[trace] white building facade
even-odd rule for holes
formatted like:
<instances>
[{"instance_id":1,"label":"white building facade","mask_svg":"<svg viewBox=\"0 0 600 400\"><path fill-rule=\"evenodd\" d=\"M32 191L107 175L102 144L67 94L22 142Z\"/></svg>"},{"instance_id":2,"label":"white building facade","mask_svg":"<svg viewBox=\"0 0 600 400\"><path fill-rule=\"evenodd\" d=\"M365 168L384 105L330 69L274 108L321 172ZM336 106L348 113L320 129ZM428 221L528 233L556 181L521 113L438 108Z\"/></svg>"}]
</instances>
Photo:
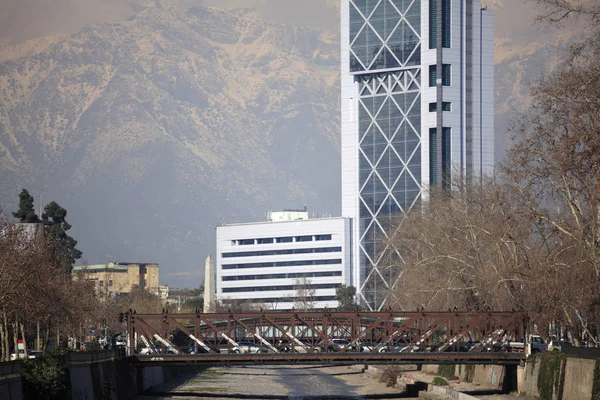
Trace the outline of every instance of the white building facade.
<instances>
[{"instance_id":1,"label":"white building facade","mask_svg":"<svg viewBox=\"0 0 600 400\"><path fill-rule=\"evenodd\" d=\"M431 186L450 187L453 179L476 180L484 174L493 175L494 157L494 34L493 13L481 8L480 0L341 0L342 166L342 216L352 219L353 251L353 268L349 283L356 287L360 303L375 311L385 306L387 293L392 289L398 274L386 266L382 258L386 238L397 226L403 215L420 206L424 188Z\"/></svg>"},{"instance_id":2,"label":"white building facade","mask_svg":"<svg viewBox=\"0 0 600 400\"><path fill-rule=\"evenodd\" d=\"M308 219L308 213L300 218L295 214L292 222L278 215L276 219L282 222L263 222L220 226L217 231L216 282L218 300L223 303L234 301L259 304L275 310L287 310L293 308L301 299L297 299L298 295L310 293L311 297L308 302L315 308L335 308L338 304L335 299L337 287L350 282L351 249L350 220L345 218ZM297 286L310 285L302 289Z\"/></svg>"}]
</instances>

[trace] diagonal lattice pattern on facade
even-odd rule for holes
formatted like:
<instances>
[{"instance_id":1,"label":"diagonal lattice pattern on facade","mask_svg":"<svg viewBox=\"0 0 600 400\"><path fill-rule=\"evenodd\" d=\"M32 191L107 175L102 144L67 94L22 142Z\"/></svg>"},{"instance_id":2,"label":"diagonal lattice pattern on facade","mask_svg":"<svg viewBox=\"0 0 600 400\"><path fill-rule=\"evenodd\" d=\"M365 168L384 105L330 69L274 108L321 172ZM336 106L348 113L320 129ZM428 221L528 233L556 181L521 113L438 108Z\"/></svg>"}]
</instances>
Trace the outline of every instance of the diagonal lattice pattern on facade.
<instances>
[{"instance_id":1,"label":"diagonal lattice pattern on facade","mask_svg":"<svg viewBox=\"0 0 600 400\"><path fill-rule=\"evenodd\" d=\"M416 0L350 0L350 71L369 71L419 65L421 61L420 45L420 1Z\"/></svg>"},{"instance_id":2,"label":"diagonal lattice pattern on facade","mask_svg":"<svg viewBox=\"0 0 600 400\"><path fill-rule=\"evenodd\" d=\"M379 257L384 252L385 240L395 227L399 218L419 204L421 196L421 54L420 33L421 3L416 0L350 0L350 70L355 73L359 88L358 109L359 147L358 151L359 211L359 256L366 267L361 270L359 292L362 301L372 310L379 310L385 304L385 297L395 279L394 272L383 265Z\"/></svg>"},{"instance_id":3,"label":"diagonal lattice pattern on facade","mask_svg":"<svg viewBox=\"0 0 600 400\"><path fill-rule=\"evenodd\" d=\"M414 68L381 74L364 75L359 77L359 182L360 194L359 198L360 220L359 238L361 255L371 267L365 270L360 291L364 301L373 309L379 308L383 303L383 293L390 289L390 285L395 279L394 273L382 266L379 257L382 253L385 240L395 227L398 218L419 204L421 193L421 133L420 68Z\"/></svg>"}]
</instances>

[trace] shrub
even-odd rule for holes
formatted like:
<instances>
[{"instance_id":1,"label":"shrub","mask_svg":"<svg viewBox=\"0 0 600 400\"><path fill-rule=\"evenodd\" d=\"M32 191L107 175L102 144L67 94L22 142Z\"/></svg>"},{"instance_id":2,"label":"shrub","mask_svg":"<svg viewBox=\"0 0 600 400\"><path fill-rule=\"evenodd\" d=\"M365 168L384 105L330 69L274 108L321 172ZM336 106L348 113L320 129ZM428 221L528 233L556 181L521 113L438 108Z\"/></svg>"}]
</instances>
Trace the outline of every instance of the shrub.
<instances>
[{"instance_id":1,"label":"shrub","mask_svg":"<svg viewBox=\"0 0 600 400\"><path fill-rule=\"evenodd\" d=\"M567 358L565 354L560 352L546 352L542 354L539 373L537 383L540 395L540 399L545 400L552 400L556 393L556 400L562 400L564 384L564 378Z\"/></svg>"},{"instance_id":2,"label":"shrub","mask_svg":"<svg viewBox=\"0 0 600 400\"><path fill-rule=\"evenodd\" d=\"M432 383L433 385L442 386L447 386L448 384L448 383L444 378L437 376L433 379Z\"/></svg>"},{"instance_id":3,"label":"shrub","mask_svg":"<svg viewBox=\"0 0 600 400\"><path fill-rule=\"evenodd\" d=\"M467 382L473 382L473 380L475 373L475 366L474 364L470 364L465 366L465 376L464 381Z\"/></svg>"},{"instance_id":4,"label":"shrub","mask_svg":"<svg viewBox=\"0 0 600 400\"><path fill-rule=\"evenodd\" d=\"M66 367L64 365L60 365L56 356L49 356L41 359L31 360L25 360L23 366L22 372L26 394L25 399L45 399L50 400L67 398L69 384L69 380Z\"/></svg>"},{"instance_id":5,"label":"shrub","mask_svg":"<svg viewBox=\"0 0 600 400\"><path fill-rule=\"evenodd\" d=\"M592 396L591 400L600 400L600 359L599 359L595 361L595 366L593 375L593 379Z\"/></svg>"},{"instance_id":6,"label":"shrub","mask_svg":"<svg viewBox=\"0 0 600 400\"><path fill-rule=\"evenodd\" d=\"M455 365L453 364L440 364L438 368L438 374L443 377L450 379L454 379L456 378L455 373Z\"/></svg>"},{"instance_id":7,"label":"shrub","mask_svg":"<svg viewBox=\"0 0 600 400\"><path fill-rule=\"evenodd\" d=\"M382 368L380 373L379 380L381 382L385 382L387 387L391 387L395 385L397 381L398 376L400 376L402 371L399 365L387 365Z\"/></svg>"}]
</instances>

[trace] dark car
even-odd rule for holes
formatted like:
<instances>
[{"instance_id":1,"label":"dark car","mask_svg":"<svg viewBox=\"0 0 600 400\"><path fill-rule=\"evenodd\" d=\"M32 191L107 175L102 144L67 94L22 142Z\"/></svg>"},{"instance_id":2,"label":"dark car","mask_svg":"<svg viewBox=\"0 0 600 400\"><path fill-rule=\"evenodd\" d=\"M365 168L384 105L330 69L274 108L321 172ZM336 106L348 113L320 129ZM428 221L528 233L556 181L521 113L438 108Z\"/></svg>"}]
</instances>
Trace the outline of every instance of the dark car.
<instances>
[{"instance_id":1,"label":"dark car","mask_svg":"<svg viewBox=\"0 0 600 400\"><path fill-rule=\"evenodd\" d=\"M190 347L189 353L192 354L206 354L210 353L205 347L195 343L193 343ZM212 346L209 345L209 347L212 351L216 353L220 353L220 349L218 347Z\"/></svg>"}]
</instances>

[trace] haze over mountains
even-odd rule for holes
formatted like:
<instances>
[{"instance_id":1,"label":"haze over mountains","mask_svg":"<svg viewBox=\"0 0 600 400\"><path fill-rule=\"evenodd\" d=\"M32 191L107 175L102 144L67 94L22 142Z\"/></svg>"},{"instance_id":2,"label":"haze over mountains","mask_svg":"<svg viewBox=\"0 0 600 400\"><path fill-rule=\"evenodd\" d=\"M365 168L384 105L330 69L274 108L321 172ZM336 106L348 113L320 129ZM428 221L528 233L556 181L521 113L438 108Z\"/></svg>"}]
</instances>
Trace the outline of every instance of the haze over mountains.
<instances>
[{"instance_id":1,"label":"haze over mountains","mask_svg":"<svg viewBox=\"0 0 600 400\"><path fill-rule=\"evenodd\" d=\"M39 201L56 200L68 210L73 233L89 264L110 261L160 262L162 282L170 285L198 287L204 258L213 251L216 224L264 220L265 211L308 206L311 213L338 215L340 211L339 110L339 43L338 20L326 24L282 24L259 10L194 7L186 11L162 1L137 1L128 20L90 25L77 31L38 38L16 44L4 42L0 48L0 203L6 212L16 210L18 191L26 186ZM527 103L525 83L541 74L541 66L552 62L572 36L555 34L535 43L502 33L497 37L497 135L499 144L505 143L505 120L515 110L521 109ZM335 16L337 2L328 2Z\"/></svg>"}]
</instances>

